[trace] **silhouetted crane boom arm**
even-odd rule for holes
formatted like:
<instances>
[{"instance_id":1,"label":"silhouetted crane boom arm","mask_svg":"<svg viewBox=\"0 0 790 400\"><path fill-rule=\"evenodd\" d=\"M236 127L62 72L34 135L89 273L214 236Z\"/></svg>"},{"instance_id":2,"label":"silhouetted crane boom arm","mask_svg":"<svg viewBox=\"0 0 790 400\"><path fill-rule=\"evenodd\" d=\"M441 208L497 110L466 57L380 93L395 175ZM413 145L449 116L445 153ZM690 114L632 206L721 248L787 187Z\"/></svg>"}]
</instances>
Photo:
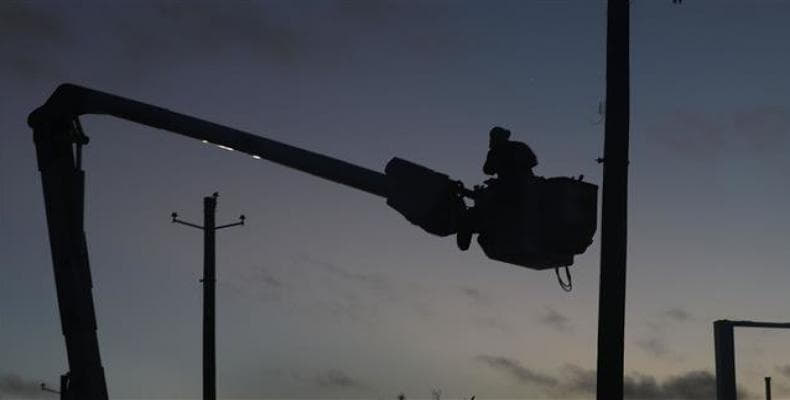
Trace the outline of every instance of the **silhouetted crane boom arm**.
<instances>
[{"instance_id":1,"label":"silhouetted crane boom arm","mask_svg":"<svg viewBox=\"0 0 790 400\"><path fill-rule=\"evenodd\" d=\"M137 101L71 84L64 84L59 86L43 106L32 112L27 122L33 128L55 120L72 119L78 116L88 114L100 114L109 115L223 146L255 156L335 182L350 186L363 191L384 197L388 196L386 178L384 174L340 160L235 129Z\"/></svg>"},{"instance_id":2,"label":"silhouetted crane boom arm","mask_svg":"<svg viewBox=\"0 0 790 400\"><path fill-rule=\"evenodd\" d=\"M412 223L437 236L446 236L461 232L477 232L480 245L490 258L534 269L553 268L572 264L574 255L583 252L592 241L596 223L597 186L569 178L542 178L515 186L497 183L470 191L448 176L417 164L398 158L391 159L381 173L326 156L238 130L126 98L66 83L58 87L45 104L30 114L28 124L33 128L42 183L59 308L70 370L63 378L61 388L63 400L107 400L108 395L99 353L87 243L83 226L84 172L81 167L81 145L87 143L76 118L87 113L108 115L172 132L235 150L386 198L387 204ZM463 199L464 195L474 197L476 206L469 210ZM518 195L528 189L529 196Z\"/></svg>"},{"instance_id":3,"label":"silhouetted crane boom arm","mask_svg":"<svg viewBox=\"0 0 790 400\"><path fill-rule=\"evenodd\" d=\"M42 183L59 308L70 370L62 379L61 389L63 400L107 400L108 394L99 352L88 251L83 225L84 172L81 168L81 145L87 143L75 121L80 115L91 114L109 115L156 128L162 129L236 150L380 196L389 198L389 179L384 174L329 157L155 106L71 84L65 84L58 87L45 104L30 114L28 124L33 128Z\"/></svg>"}]
</instances>

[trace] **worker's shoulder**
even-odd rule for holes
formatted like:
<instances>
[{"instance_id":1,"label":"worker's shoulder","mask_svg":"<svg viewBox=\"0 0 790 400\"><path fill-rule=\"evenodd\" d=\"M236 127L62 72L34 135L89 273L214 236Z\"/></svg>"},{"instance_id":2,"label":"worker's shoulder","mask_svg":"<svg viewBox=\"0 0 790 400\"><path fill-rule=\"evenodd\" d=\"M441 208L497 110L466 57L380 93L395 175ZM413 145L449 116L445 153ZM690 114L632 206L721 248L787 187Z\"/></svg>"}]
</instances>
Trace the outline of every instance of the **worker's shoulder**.
<instances>
[{"instance_id":1,"label":"worker's shoulder","mask_svg":"<svg viewBox=\"0 0 790 400\"><path fill-rule=\"evenodd\" d=\"M529 154L534 157L534 153L530 146L523 142L519 141L509 141L508 144L508 150L514 152L521 154Z\"/></svg>"}]
</instances>

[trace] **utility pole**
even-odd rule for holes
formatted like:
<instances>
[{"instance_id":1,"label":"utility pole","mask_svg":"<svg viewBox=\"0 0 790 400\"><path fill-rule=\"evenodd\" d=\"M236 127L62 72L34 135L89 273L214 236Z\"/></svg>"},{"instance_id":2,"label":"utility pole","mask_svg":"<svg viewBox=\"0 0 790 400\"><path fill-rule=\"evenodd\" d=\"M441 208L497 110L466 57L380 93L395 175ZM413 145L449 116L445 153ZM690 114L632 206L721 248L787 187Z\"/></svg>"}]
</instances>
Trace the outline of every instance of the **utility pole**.
<instances>
[{"instance_id":1,"label":"utility pole","mask_svg":"<svg viewBox=\"0 0 790 400\"><path fill-rule=\"evenodd\" d=\"M241 215L238 222L216 226L215 218L218 193L216 192L211 196L204 197L204 222L202 226L178 219L178 215L175 211L171 215L173 223L177 223L202 230L204 234L204 275L202 280L204 297L203 306L203 400L216 400L216 370L215 327L215 291L216 287L215 250L215 234L216 230L245 224L245 216Z\"/></svg>"},{"instance_id":2,"label":"utility pole","mask_svg":"<svg viewBox=\"0 0 790 400\"><path fill-rule=\"evenodd\" d=\"M617 400L623 398L623 383L627 232L627 192L629 133L629 0L609 0L607 8L607 37L605 122L603 166L601 244L597 371L597 400Z\"/></svg>"}]
</instances>

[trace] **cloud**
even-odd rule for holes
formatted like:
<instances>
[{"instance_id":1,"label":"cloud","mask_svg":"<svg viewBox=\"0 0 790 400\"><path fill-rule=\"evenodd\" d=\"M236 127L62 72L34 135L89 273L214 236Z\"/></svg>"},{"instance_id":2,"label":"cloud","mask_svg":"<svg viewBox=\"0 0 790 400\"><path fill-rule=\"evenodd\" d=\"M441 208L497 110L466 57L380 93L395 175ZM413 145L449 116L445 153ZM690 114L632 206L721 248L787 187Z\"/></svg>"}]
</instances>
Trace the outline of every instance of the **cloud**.
<instances>
[{"instance_id":1,"label":"cloud","mask_svg":"<svg viewBox=\"0 0 790 400\"><path fill-rule=\"evenodd\" d=\"M676 398L671 396L668 397L662 393L661 387L655 377L637 373L633 373L624 377L623 384L623 397L626 399L668 399L676 400ZM677 400L684 399L684 397L678 397Z\"/></svg>"},{"instance_id":2,"label":"cloud","mask_svg":"<svg viewBox=\"0 0 790 400\"><path fill-rule=\"evenodd\" d=\"M681 110L677 110L664 116L662 120L653 126L648 127L648 134L660 144L677 154L683 154L696 156L704 154L718 154L726 148L727 144L726 136L727 126L717 117L705 112Z\"/></svg>"},{"instance_id":3,"label":"cloud","mask_svg":"<svg viewBox=\"0 0 790 400\"><path fill-rule=\"evenodd\" d=\"M319 260L302 254L293 257L293 263L301 268L285 272L291 274L296 273L302 276L297 279L285 280L294 290L294 299L309 308L304 312L331 315L334 321L345 320L365 325L367 330L379 327L382 321L381 308L406 301L414 302L415 298L406 293L409 289L400 282L391 280L387 275L377 272L357 272L352 267L340 266L328 261Z\"/></svg>"},{"instance_id":4,"label":"cloud","mask_svg":"<svg viewBox=\"0 0 790 400\"><path fill-rule=\"evenodd\" d=\"M256 266L244 271L241 275L224 279L218 283L219 290L226 290L236 295L249 297L265 303L274 302L279 302L283 299L283 295L289 287L284 281L269 268L261 266Z\"/></svg>"},{"instance_id":5,"label":"cloud","mask_svg":"<svg viewBox=\"0 0 790 400\"><path fill-rule=\"evenodd\" d=\"M319 387L326 388L346 388L344 389L362 387L360 383L346 374L345 372L337 369L331 369L318 375L315 382Z\"/></svg>"},{"instance_id":6,"label":"cloud","mask_svg":"<svg viewBox=\"0 0 790 400\"><path fill-rule=\"evenodd\" d=\"M777 372L788 378L790 378L790 363L786 365L776 366L775 368Z\"/></svg>"},{"instance_id":7,"label":"cloud","mask_svg":"<svg viewBox=\"0 0 790 400\"><path fill-rule=\"evenodd\" d=\"M276 278L271 276L267 276L262 278L262 280L263 284L269 287L276 288L281 288L282 286L282 282Z\"/></svg>"},{"instance_id":8,"label":"cloud","mask_svg":"<svg viewBox=\"0 0 790 400\"><path fill-rule=\"evenodd\" d=\"M689 399L713 399L716 395L716 383L715 376L708 371L691 371L684 374L670 377L662 384L659 387L660 398ZM639 393L634 391L632 398L640 398Z\"/></svg>"},{"instance_id":9,"label":"cloud","mask_svg":"<svg viewBox=\"0 0 790 400\"><path fill-rule=\"evenodd\" d=\"M284 284L281 278L277 277L273 272L268 269L264 267L258 267L255 272L250 278L250 283L257 285L258 284L272 290L278 290L283 288Z\"/></svg>"},{"instance_id":10,"label":"cloud","mask_svg":"<svg viewBox=\"0 0 790 400\"><path fill-rule=\"evenodd\" d=\"M648 334L644 337L633 342L640 349L655 357L662 357L672 353L670 349L667 345L666 336L671 330L673 324L686 322L694 319L691 313L684 309L679 307L674 307L665 310L652 319L645 323L649 329Z\"/></svg>"},{"instance_id":11,"label":"cloud","mask_svg":"<svg viewBox=\"0 0 790 400\"><path fill-rule=\"evenodd\" d=\"M479 305L489 305L488 297L479 291L479 289L467 286L465 286L460 288L461 293L470 300L472 304Z\"/></svg>"},{"instance_id":12,"label":"cloud","mask_svg":"<svg viewBox=\"0 0 790 400\"><path fill-rule=\"evenodd\" d=\"M557 385L557 379L551 376L536 372L524 366L517 360L511 358L500 356L480 355L474 358L480 362L484 363L493 369L503 372L516 379L521 383L552 387Z\"/></svg>"},{"instance_id":13,"label":"cloud","mask_svg":"<svg viewBox=\"0 0 790 400\"><path fill-rule=\"evenodd\" d=\"M540 322L558 331L564 332L568 332L572 331L572 327L570 323L570 319L566 316L557 311L549 306L545 306L544 311L541 315L539 319Z\"/></svg>"},{"instance_id":14,"label":"cloud","mask_svg":"<svg viewBox=\"0 0 790 400\"><path fill-rule=\"evenodd\" d=\"M299 260L318 266L323 267L325 271L334 277L339 278L342 280L363 284L373 289L384 289L387 285L387 280L381 274L367 273L353 272L326 261L319 261L302 255Z\"/></svg>"},{"instance_id":15,"label":"cloud","mask_svg":"<svg viewBox=\"0 0 790 400\"><path fill-rule=\"evenodd\" d=\"M641 349L654 356L659 357L663 356L669 353L665 342L661 339L656 337L640 340L635 341L634 344Z\"/></svg>"},{"instance_id":16,"label":"cloud","mask_svg":"<svg viewBox=\"0 0 790 400\"><path fill-rule=\"evenodd\" d=\"M624 399L657 399L690 400L704 399L709 400L715 398L716 388L715 376L711 372L702 370L695 370L672 376L661 382L654 376L638 373L630 373L624 377ZM557 397L563 397L569 394L584 395L594 395L596 386L595 370L587 369L573 365L568 365L563 368L566 377L557 393ZM749 395L743 390L739 390L739 397L744 398Z\"/></svg>"},{"instance_id":17,"label":"cloud","mask_svg":"<svg viewBox=\"0 0 790 400\"><path fill-rule=\"evenodd\" d=\"M239 2L232 7L223 6L218 2L197 0L188 2L172 1L128 3L120 9L112 3L92 2L85 4L0 1L0 30L3 61L0 66L7 71L23 78L32 79L53 78L59 75L72 75L74 68L111 68L114 74L123 74L124 78L137 77L140 73L163 68L174 69L185 63L216 58L235 61L233 57L247 58L259 66L272 66L290 70L296 65L312 65L305 62L325 41L318 28L307 31L295 29L289 21L300 16L320 22L318 13L304 6L299 7L259 2ZM93 60L90 67L84 61L61 62L87 56Z\"/></svg>"},{"instance_id":18,"label":"cloud","mask_svg":"<svg viewBox=\"0 0 790 400\"><path fill-rule=\"evenodd\" d=\"M455 10L442 2L357 1L353 2L337 0L318 2L257 1L235 2L231 8L218 1L199 0L185 1L163 0L156 2L125 2L121 8L113 2L44 2L0 1L0 71L28 80L69 79L86 70L106 70L127 80L140 79L147 73L180 72L184 65L200 64L209 69L216 69L223 64L235 74L240 66L251 64L264 75L268 72L281 79L298 80L305 74L333 71L345 72L349 63L366 66L365 60L390 56L398 49L415 54L410 59L419 60L442 53L454 58L462 57L469 50L470 42L460 39L453 29L437 29L436 21L442 19L460 33L466 30L448 15Z\"/></svg>"},{"instance_id":19,"label":"cloud","mask_svg":"<svg viewBox=\"0 0 790 400\"><path fill-rule=\"evenodd\" d=\"M251 286L256 287L256 288L262 286L268 289L278 290L283 288L285 285L281 278L276 275L271 269L263 266L255 266L249 270L247 276L242 277L243 282L247 283Z\"/></svg>"},{"instance_id":20,"label":"cloud","mask_svg":"<svg viewBox=\"0 0 790 400\"><path fill-rule=\"evenodd\" d=\"M479 290L475 288L469 287L463 287L459 289L461 290L461 292L472 299L476 301L480 299L481 298L481 294Z\"/></svg>"},{"instance_id":21,"label":"cloud","mask_svg":"<svg viewBox=\"0 0 790 400\"><path fill-rule=\"evenodd\" d=\"M34 399L43 398L46 393L43 392L40 387L40 383L24 379L14 374L2 374L0 377L0 399Z\"/></svg>"},{"instance_id":22,"label":"cloud","mask_svg":"<svg viewBox=\"0 0 790 400\"><path fill-rule=\"evenodd\" d=\"M34 39L57 40L63 39L64 30L63 21L59 18L57 13L48 12L47 7L36 6L32 3L16 1L4 1L0 3L0 34L5 40L14 39L20 39L26 37Z\"/></svg>"},{"instance_id":23,"label":"cloud","mask_svg":"<svg viewBox=\"0 0 790 400\"><path fill-rule=\"evenodd\" d=\"M51 54L59 51L61 47L67 46L70 39L66 30L64 18L51 7L30 2L14 1L0 1L0 67L0 71L13 77L29 80L34 79L39 79L43 76L50 77L61 72L62 65Z\"/></svg>"},{"instance_id":24,"label":"cloud","mask_svg":"<svg viewBox=\"0 0 790 400\"><path fill-rule=\"evenodd\" d=\"M299 55L307 53L311 47L306 35L287 26L289 12L294 7L277 7L272 4L253 2L241 2L231 7L223 7L212 1L191 1L187 4L179 1L166 1L152 4L152 9L141 8L143 13L149 14L155 28L152 32L149 23L144 26L137 24L120 24L125 28L117 33L131 50L142 53L157 52L195 53L212 54L223 51L230 47L241 48L249 55L273 64L291 65ZM159 40L152 41L151 35L156 35ZM310 13L306 13L305 17L310 19Z\"/></svg>"},{"instance_id":25,"label":"cloud","mask_svg":"<svg viewBox=\"0 0 790 400\"><path fill-rule=\"evenodd\" d=\"M771 151L774 147L782 145L790 136L790 111L787 107L781 106L756 106L751 108L737 111L732 115L732 124L737 135L745 140L747 146L753 150L760 152Z\"/></svg>"},{"instance_id":26,"label":"cloud","mask_svg":"<svg viewBox=\"0 0 790 400\"><path fill-rule=\"evenodd\" d=\"M199 56L214 56L224 53L234 57L240 54L262 65L280 66L290 70L319 66L323 68L360 56L355 47L358 41L367 41L369 36L382 38L382 32L397 32L406 40L414 34L409 30L403 31L401 23L405 21L413 24L419 20L419 26L432 27L430 15L439 15L447 8L430 5L418 6L396 2L356 2L334 1L319 3L289 2L239 2L232 7L227 7L215 1L196 0L191 2L175 1L163 1L151 4L145 3L131 8L140 20L146 20L146 24L130 23L131 17L114 13L107 13L114 21L107 29L124 49L124 54L131 54L146 60L163 58L182 60ZM422 43L415 40L415 46L425 47L429 41L423 38ZM300 20L302 24L295 24L293 20Z\"/></svg>"},{"instance_id":27,"label":"cloud","mask_svg":"<svg viewBox=\"0 0 790 400\"><path fill-rule=\"evenodd\" d=\"M565 364L560 371L562 385L553 392L554 397L562 398L571 395L581 395L579 394L591 395L595 395L597 377L594 369L588 369L572 364Z\"/></svg>"},{"instance_id":28,"label":"cloud","mask_svg":"<svg viewBox=\"0 0 790 400\"><path fill-rule=\"evenodd\" d=\"M354 378L342 370L334 368L316 371L307 371L299 369L286 369L275 368L266 371L267 375L279 379L288 378L300 387L311 387L318 388L323 391L350 391L369 388L365 384Z\"/></svg>"},{"instance_id":29,"label":"cloud","mask_svg":"<svg viewBox=\"0 0 790 400\"><path fill-rule=\"evenodd\" d=\"M491 297L476 288L468 286L462 286L457 289L468 300L469 304L476 307L467 309L469 311L471 322L478 326L493 329L504 332L512 332L512 328L506 319L502 319L502 313L497 310L491 309Z\"/></svg>"},{"instance_id":30,"label":"cloud","mask_svg":"<svg viewBox=\"0 0 790 400\"><path fill-rule=\"evenodd\" d=\"M591 397L595 396L597 376L594 369L589 369L573 364L565 364L556 376L533 371L516 360L507 357L487 356L476 356L476 360L485 362L492 368L499 370L517 378L521 383L533 385L543 390L547 397L561 399L576 397ZM624 399L654 399L681 400L714 399L716 391L715 377L711 372L703 370L694 370L671 376L661 381L652 375L633 372L626 375L623 383ZM746 398L751 395L743 389L739 389L739 398Z\"/></svg>"},{"instance_id":31,"label":"cloud","mask_svg":"<svg viewBox=\"0 0 790 400\"><path fill-rule=\"evenodd\" d=\"M472 322L477 325L483 327L498 330L498 331L511 333L514 331L512 326L505 320L501 319L500 317L489 315L482 315L478 316L472 316Z\"/></svg>"},{"instance_id":32,"label":"cloud","mask_svg":"<svg viewBox=\"0 0 790 400\"><path fill-rule=\"evenodd\" d=\"M723 153L736 151L742 154L747 153L762 155L785 148L790 138L790 108L783 105L748 105L738 109L709 111L676 110L663 116L662 120L648 127L646 133L658 143L678 155L684 155L696 158L702 157L706 160L717 157Z\"/></svg>"},{"instance_id":33,"label":"cloud","mask_svg":"<svg viewBox=\"0 0 790 400\"><path fill-rule=\"evenodd\" d=\"M679 308L672 308L665 311L664 315L670 319L674 321L680 322L684 322L693 319L691 314L687 311L683 309Z\"/></svg>"}]
</instances>

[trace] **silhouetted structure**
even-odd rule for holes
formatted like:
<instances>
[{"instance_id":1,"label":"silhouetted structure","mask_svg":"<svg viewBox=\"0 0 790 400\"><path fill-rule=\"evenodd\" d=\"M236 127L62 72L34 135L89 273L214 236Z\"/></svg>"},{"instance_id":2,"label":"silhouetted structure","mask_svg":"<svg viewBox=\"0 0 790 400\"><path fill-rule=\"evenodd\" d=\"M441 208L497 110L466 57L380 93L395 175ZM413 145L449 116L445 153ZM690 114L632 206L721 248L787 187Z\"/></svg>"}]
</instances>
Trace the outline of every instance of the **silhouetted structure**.
<instances>
[{"instance_id":1,"label":"silhouetted structure","mask_svg":"<svg viewBox=\"0 0 790 400\"><path fill-rule=\"evenodd\" d=\"M178 219L178 214L174 212L171 215L173 223L177 223L202 230L204 234L204 275L201 280L204 289L203 312L203 400L216 400L216 340L215 329L216 303L215 299L216 283L216 271L215 234L216 230L235 226L244 225L245 219L244 215L239 216L239 222L216 226L215 219L218 194L216 191L212 196L203 197L204 209L204 222L203 226L191 223Z\"/></svg>"},{"instance_id":2,"label":"silhouetted structure","mask_svg":"<svg viewBox=\"0 0 790 400\"><path fill-rule=\"evenodd\" d=\"M475 206L461 213L458 224L457 243L460 249L465 250L469 248L473 234L478 233L478 242L489 258L537 269L554 268L571 265L573 261L573 254L578 254L589 246L596 227L597 187L571 178L560 177L546 178L536 176L532 170L537 164L537 158L529 146L522 142L510 140L511 131L496 125L489 133L489 150L483 168L484 173L495 176L465 194L474 200Z\"/></svg>"},{"instance_id":3,"label":"silhouetted structure","mask_svg":"<svg viewBox=\"0 0 790 400\"><path fill-rule=\"evenodd\" d=\"M629 84L629 0L608 0L607 37L605 131L603 165L602 212L598 334L597 357L597 383L596 396L598 400L617 400L623 398L623 381L626 275L628 162L629 136Z\"/></svg>"},{"instance_id":4,"label":"silhouetted structure","mask_svg":"<svg viewBox=\"0 0 790 400\"><path fill-rule=\"evenodd\" d=\"M464 194L474 200L474 207L467 209L458 216L457 245L462 250L468 250L473 234L478 233L477 241L489 258L535 269L548 269L572 265L574 254L579 254L590 245L596 228L597 206L597 186L576 179L564 177L545 178L536 176L531 169L537 165L537 158L529 146L522 142L510 140L510 130L496 126L489 131L489 149L483 169L484 173L496 176Z\"/></svg>"},{"instance_id":5,"label":"silhouetted structure","mask_svg":"<svg viewBox=\"0 0 790 400\"><path fill-rule=\"evenodd\" d=\"M539 186L530 188L532 203L499 207L499 197L486 184L469 191L458 181L451 180L448 176L399 158L394 158L387 164L384 174L316 153L144 103L65 83L58 87L45 104L31 113L27 122L33 129L43 186L60 312L69 360L69 382L66 399L106 400L108 395L96 337L96 325L83 223L84 172L80 168L82 146L88 142L79 125L79 116L86 114L106 114L187 136L231 150L238 150L258 159L265 159L382 197L409 221L434 235L447 236L458 232L459 220L469 210L462 198L471 197L475 203L473 208L485 223L478 227L478 241L489 258L533 269L545 269L571 265L575 255L583 252L590 245L596 226L597 186L577 179L563 177L541 178Z\"/></svg>"},{"instance_id":6,"label":"silhouetted structure","mask_svg":"<svg viewBox=\"0 0 790 400\"><path fill-rule=\"evenodd\" d=\"M771 329L790 329L790 323L767 322L745 321L718 320L713 323L714 330L717 400L737 400L737 387L735 369L734 331L734 327L764 328ZM770 394L769 386L770 382L766 381L767 394Z\"/></svg>"},{"instance_id":7,"label":"silhouetted structure","mask_svg":"<svg viewBox=\"0 0 790 400\"><path fill-rule=\"evenodd\" d=\"M771 388L771 377L765 377L765 396L766 400L770 400L772 399Z\"/></svg>"},{"instance_id":8,"label":"silhouetted structure","mask_svg":"<svg viewBox=\"0 0 790 400\"><path fill-rule=\"evenodd\" d=\"M88 142L77 120L73 118L63 118L60 112L39 123L33 123L39 171L41 175L60 316L70 371L61 377L61 398L65 400L87 399L104 400L108 398L104 373L101 363L96 332L96 325L88 253L83 224L84 190L84 172L81 168L81 147Z\"/></svg>"}]
</instances>

